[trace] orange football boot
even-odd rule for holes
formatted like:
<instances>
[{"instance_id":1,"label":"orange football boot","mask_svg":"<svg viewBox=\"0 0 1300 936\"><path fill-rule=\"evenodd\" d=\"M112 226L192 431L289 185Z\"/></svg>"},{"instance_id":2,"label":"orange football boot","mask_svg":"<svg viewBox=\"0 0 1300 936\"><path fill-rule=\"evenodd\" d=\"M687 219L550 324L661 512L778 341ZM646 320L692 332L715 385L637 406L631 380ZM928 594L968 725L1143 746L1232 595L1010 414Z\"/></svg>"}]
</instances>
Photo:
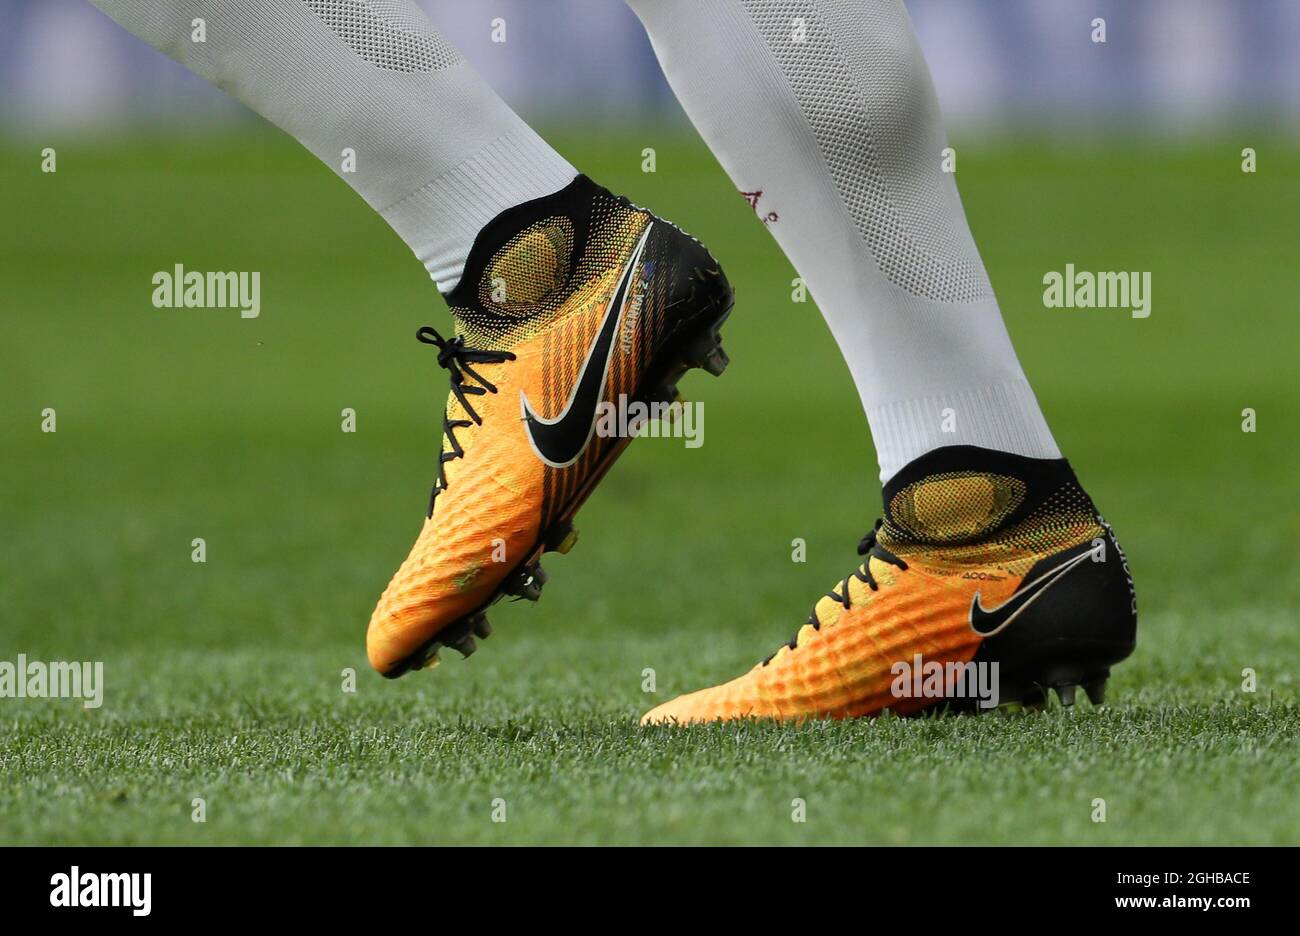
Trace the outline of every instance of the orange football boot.
<instances>
[{"instance_id":1,"label":"orange football boot","mask_svg":"<svg viewBox=\"0 0 1300 936\"><path fill-rule=\"evenodd\" d=\"M728 683L675 698L644 715L643 723L689 723L741 718L790 719L876 715L886 709L905 716L940 704L955 709L983 709L1006 703L1044 705L1049 687L1069 706L1079 685L1099 705L1110 667L1130 655L1136 643L1136 600L1125 555L1065 460L1031 459L968 446L951 446L932 451L909 464L884 487L885 516L858 546L863 564L816 604L807 622L774 655Z\"/></svg>"},{"instance_id":2,"label":"orange football boot","mask_svg":"<svg viewBox=\"0 0 1300 936\"><path fill-rule=\"evenodd\" d=\"M606 418L613 411L639 413L635 404L669 404L676 396L676 381L690 367L720 374L728 362L717 332L732 307L732 292L718 264L696 239L581 176L559 193L507 210L479 234L459 284L447 297L455 324L455 337L445 338L427 326L417 336L438 349L438 363L452 373L438 474L419 538L381 597L369 623L366 645L371 666L389 678L437 662L437 650L447 645L467 656L490 631L484 611L504 595L536 600L546 579L538 558L546 550L568 551L575 537L570 520L625 447L640 421Z\"/></svg>"}]
</instances>

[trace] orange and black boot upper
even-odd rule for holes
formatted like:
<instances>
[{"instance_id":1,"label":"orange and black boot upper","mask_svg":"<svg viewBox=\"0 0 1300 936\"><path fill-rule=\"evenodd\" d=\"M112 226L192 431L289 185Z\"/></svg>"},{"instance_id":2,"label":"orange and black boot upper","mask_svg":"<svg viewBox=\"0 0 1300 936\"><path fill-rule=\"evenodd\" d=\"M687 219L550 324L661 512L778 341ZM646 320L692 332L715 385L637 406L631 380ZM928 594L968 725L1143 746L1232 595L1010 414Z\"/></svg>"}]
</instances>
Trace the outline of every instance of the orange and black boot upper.
<instances>
[{"instance_id":1,"label":"orange and black boot upper","mask_svg":"<svg viewBox=\"0 0 1300 936\"><path fill-rule=\"evenodd\" d=\"M673 699L645 715L645 723L685 723L738 718L798 719L917 712L940 704L955 708L988 708L1005 702L1042 704L1047 689L1055 689L1063 703L1072 704L1079 685L1098 703L1111 666L1132 653L1136 634L1136 601L1127 562L1108 524L1103 520L1064 459L1033 459L967 446L951 446L928 452L905 467L884 487L885 516L859 545L860 566L817 602L806 623L775 654L731 682Z\"/></svg>"},{"instance_id":2,"label":"orange and black boot upper","mask_svg":"<svg viewBox=\"0 0 1300 936\"><path fill-rule=\"evenodd\" d=\"M423 327L417 337L438 350L438 363L452 374L438 470L425 521L412 550L383 593L368 625L367 648L371 666L388 677L436 662L438 648L449 645L467 655L489 630L483 611L504 594L536 600L545 578L537 559L547 549L566 551L574 540L571 518L629 441L629 434L603 433L597 415L610 405L672 401L680 374L695 366L719 375L728 363L717 332L732 306L732 292L718 264L701 244L670 224L580 176L564 190L503 212L477 236L459 285L447 296L456 328L452 338Z\"/></svg>"}]
</instances>

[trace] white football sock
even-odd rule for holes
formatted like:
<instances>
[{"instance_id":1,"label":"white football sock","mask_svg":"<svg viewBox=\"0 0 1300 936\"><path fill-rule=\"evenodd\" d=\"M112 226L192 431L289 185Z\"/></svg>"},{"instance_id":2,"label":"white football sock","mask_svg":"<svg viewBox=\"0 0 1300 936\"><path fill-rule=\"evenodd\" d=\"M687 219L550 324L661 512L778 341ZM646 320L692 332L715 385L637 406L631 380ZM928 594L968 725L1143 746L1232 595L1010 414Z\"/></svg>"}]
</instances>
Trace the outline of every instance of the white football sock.
<instances>
[{"instance_id":1,"label":"white football sock","mask_svg":"<svg viewBox=\"0 0 1300 936\"><path fill-rule=\"evenodd\" d=\"M869 419L884 482L911 460L940 446L966 444L1037 458L1060 455L1012 348L984 268L971 236L953 178L940 167L946 142L930 77L901 0L627 0L645 26L671 86L686 112L736 185L752 200L817 301L849 365Z\"/></svg>"},{"instance_id":2,"label":"white football sock","mask_svg":"<svg viewBox=\"0 0 1300 936\"><path fill-rule=\"evenodd\" d=\"M444 293L455 287L476 234L502 210L563 189L577 173L491 90L410 0L91 0L123 26L291 134L352 186L397 232L421 260ZM344 149L355 151L355 171L344 171ZM205 42L193 41L195 19L203 19Z\"/></svg>"}]
</instances>

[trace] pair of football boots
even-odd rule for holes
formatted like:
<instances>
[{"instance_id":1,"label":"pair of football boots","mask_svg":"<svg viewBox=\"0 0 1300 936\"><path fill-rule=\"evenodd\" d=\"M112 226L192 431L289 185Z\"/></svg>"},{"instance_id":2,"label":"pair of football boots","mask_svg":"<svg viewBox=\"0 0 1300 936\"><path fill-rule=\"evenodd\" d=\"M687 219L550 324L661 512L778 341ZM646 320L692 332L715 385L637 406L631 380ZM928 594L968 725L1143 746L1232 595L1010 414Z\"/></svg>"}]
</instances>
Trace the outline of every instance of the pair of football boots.
<instances>
[{"instance_id":1,"label":"pair of football boots","mask_svg":"<svg viewBox=\"0 0 1300 936\"><path fill-rule=\"evenodd\" d=\"M613 406L626 413L675 400L677 379L694 367L719 376L729 363L718 334L732 307L732 291L719 265L698 240L581 176L564 190L504 212L478 236L459 285L447 296L457 331L447 338L427 326L418 332L452 376L437 474L420 537L380 599L368 627L367 648L372 667L389 678L436 663L443 647L468 655L490 631L486 610L504 596L537 600L546 581L539 559L547 551L567 552L576 539L573 517L634 435L639 424L601 418ZM792 719L917 712L937 705L979 709L1007 703L1042 704L1050 688L1068 705L1079 685L1099 704L1109 668L1132 652L1137 625L1132 583L1121 548L1064 460L1031 459L962 445L933 450L905 467L884 488L885 516L859 545L860 565L816 604L806 622L775 654L731 682L674 699L646 714L646 722L688 723L737 718Z\"/></svg>"}]
</instances>

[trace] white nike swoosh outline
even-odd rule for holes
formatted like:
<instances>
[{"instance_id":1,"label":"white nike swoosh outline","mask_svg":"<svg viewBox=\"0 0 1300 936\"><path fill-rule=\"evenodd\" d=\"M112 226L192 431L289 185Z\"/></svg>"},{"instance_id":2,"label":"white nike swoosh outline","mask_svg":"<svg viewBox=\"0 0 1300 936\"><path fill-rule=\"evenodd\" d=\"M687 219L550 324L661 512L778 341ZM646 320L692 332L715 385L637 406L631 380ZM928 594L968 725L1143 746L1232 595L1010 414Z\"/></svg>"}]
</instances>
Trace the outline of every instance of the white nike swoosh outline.
<instances>
[{"instance_id":1,"label":"white nike swoosh outline","mask_svg":"<svg viewBox=\"0 0 1300 936\"><path fill-rule=\"evenodd\" d=\"M614 312L612 299L622 291L623 298L618 310L618 320L622 319L629 302L631 290L622 288L628 283L638 265L654 223L650 222L647 226L636 246L621 277L611 297L611 302L595 332L583 363L575 379L568 399L563 409L555 417L547 419L539 415L532 407L524 390L520 389L521 417L525 424L525 434L533 451L543 463L555 468L563 468L573 464L582 456L590 442L596 426L599 404L603 399L610 363L618 341L611 340L609 350L605 357L600 384L601 392L591 415L591 422L584 441L572 458L562 463L551 460L539 450L532 434L532 424L554 425L563 421L572 407L587 371L591 364L593 355L609 316ZM614 331L617 338L617 323Z\"/></svg>"},{"instance_id":2,"label":"white nike swoosh outline","mask_svg":"<svg viewBox=\"0 0 1300 936\"><path fill-rule=\"evenodd\" d=\"M1089 549L1044 573L1032 582L1022 585L1002 602L990 608L984 606L979 590L973 596L969 617L971 630L985 638L995 635L1003 630L1031 605L1058 580L1083 561L1091 557L1093 551ZM976 610L985 615L994 614L1029 591L1036 589L1034 593L1004 621L991 631L981 631L976 629L974 619Z\"/></svg>"}]
</instances>

